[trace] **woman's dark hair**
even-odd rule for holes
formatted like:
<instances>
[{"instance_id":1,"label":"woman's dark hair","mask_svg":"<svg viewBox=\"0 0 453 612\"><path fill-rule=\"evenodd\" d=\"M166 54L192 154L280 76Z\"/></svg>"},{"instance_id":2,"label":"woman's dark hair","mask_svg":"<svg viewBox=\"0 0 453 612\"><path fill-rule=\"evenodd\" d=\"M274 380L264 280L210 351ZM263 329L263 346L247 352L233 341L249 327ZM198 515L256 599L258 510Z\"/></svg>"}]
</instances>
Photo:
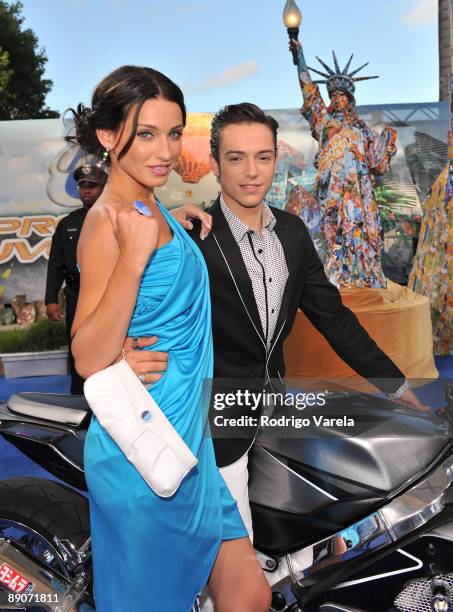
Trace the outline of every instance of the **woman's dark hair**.
<instances>
[{"instance_id":1,"label":"woman's dark hair","mask_svg":"<svg viewBox=\"0 0 453 612\"><path fill-rule=\"evenodd\" d=\"M101 158L104 150L96 135L96 129L102 129L116 131L125 120L131 108L136 105L131 133L128 140L118 155L118 159L126 154L134 141L139 114L144 102L149 99L160 97L176 103L181 109L184 126L186 122L186 110L182 91L176 84L163 74L151 68L127 65L117 69L105 77L97 86L93 94L91 108L79 104L76 109L67 109L73 114L75 131L66 137L66 141L72 143L77 142L86 152Z\"/></svg>"},{"instance_id":2,"label":"woman's dark hair","mask_svg":"<svg viewBox=\"0 0 453 612\"><path fill-rule=\"evenodd\" d=\"M273 138L275 151L277 151L277 132L279 125L277 121L270 115L266 115L262 109L251 103L244 102L244 103L229 105L222 108L215 114L211 124L211 133L210 140L211 154L219 164L219 143L220 133L222 129L231 124L252 123L259 123L267 126L271 131Z\"/></svg>"}]
</instances>

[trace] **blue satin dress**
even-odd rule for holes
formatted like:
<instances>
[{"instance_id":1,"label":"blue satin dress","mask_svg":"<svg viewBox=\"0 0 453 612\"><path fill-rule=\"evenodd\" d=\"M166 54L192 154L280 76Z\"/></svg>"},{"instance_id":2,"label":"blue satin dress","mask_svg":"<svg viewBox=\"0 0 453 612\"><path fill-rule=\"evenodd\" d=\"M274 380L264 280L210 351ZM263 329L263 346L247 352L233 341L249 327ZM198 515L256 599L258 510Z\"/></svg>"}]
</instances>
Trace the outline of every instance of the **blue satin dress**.
<instances>
[{"instance_id":1,"label":"blue satin dress","mask_svg":"<svg viewBox=\"0 0 453 612\"><path fill-rule=\"evenodd\" d=\"M163 206L159 205L173 232L173 239L153 253L143 274L129 332L132 337L156 335L159 341L152 349L168 352L168 370L150 391L155 400L198 459L198 463L186 477L175 495L166 499L158 497L148 486L94 416L87 434L84 457L86 478L89 490L93 556L94 590L97 612L189 612L196 596L207 582L222 540L247 537L247 532L240 517L237 506L216 467L212 441L208 432L207 412L202 406L202 380L212 378L213 360L210 301L207 269L200 251Z\"/></svg>"}]
</instances>

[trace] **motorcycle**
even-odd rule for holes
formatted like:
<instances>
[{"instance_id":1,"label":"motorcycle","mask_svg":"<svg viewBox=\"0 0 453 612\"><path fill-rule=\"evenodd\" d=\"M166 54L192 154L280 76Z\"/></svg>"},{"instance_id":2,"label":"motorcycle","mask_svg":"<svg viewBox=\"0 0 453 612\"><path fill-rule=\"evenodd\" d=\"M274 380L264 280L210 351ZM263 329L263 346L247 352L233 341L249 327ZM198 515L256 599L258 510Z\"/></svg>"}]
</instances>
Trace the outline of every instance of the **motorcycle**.
<instances>
[{"instance_id":1,"label":"motorcycle","mask_svg":"<svg viewBox=\"0 0 453 612\"><path fill-rule=\"evenodd\" d=\"M249 489L254 529L254 546L273 591L271 612L446 612L453 609L453 482L453 448L448 420L408 410L387 400L358 393L331 393L330 400L337 414L367 415L359 435L346 435L344 425L334 418L323 426L323 436L279 437L261 430L249 455ZM0 608L6 602L15 609L67 612L93 610L89 512L83 468L83 445L92 413L83 397L19 392L0 408L0 435L30 458L66 484L42 478L14 478L0 481ZM453 408L453 386L448 391L448 403Z\"/></svg>"}]
</instances>

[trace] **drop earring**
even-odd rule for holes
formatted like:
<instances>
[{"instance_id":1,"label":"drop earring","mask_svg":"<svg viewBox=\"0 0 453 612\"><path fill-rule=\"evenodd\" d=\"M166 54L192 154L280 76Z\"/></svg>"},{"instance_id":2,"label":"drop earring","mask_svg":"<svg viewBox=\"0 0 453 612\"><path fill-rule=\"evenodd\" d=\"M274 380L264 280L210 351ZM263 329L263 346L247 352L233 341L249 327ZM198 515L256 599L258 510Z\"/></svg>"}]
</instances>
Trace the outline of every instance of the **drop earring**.
<instances>
[{"instance_id":1,"label":"drop earring","mask_svg":"<svg viewBox=\"0 0 453 612\"><path fill-rule=\"evenodd\" d=\"M101 167L105 165L107 163L109 155L109 151L106 147L103 152L102 157L97 163L97 167Z\"/></svg>"}]
</instances>

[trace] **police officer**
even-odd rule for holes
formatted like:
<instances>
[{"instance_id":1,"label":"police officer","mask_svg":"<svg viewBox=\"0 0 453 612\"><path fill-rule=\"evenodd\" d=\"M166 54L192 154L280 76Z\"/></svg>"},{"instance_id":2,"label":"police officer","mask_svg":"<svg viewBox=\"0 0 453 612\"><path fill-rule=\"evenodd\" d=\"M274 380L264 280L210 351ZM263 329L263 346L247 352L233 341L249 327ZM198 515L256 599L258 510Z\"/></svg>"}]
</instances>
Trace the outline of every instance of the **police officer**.
<instances>
[{"instance_id":1,"label":"police officer","mask_svg":"<svg viewBox=\"0 0 453 612\"><path fill-rule=\"evenodd\" d=\"M66 285L64 291L66 299L66 328L69 348L71 343L70 332L75 313L79 289L79 273L77 267L76 253L78 241L84 220L88 211L101 194L108 176L103 169L94 164L84 164L76 169L73 176L77 184L83 207L75 210L62 219L58 225L53 236L48 264L45 300L47 316L55 322L64 318L58 304L58 293L64 281ZM70 353L71 394L83 394L83 381L77 373L74 366L74 361Z\"/></svg>"}]
</instances>

